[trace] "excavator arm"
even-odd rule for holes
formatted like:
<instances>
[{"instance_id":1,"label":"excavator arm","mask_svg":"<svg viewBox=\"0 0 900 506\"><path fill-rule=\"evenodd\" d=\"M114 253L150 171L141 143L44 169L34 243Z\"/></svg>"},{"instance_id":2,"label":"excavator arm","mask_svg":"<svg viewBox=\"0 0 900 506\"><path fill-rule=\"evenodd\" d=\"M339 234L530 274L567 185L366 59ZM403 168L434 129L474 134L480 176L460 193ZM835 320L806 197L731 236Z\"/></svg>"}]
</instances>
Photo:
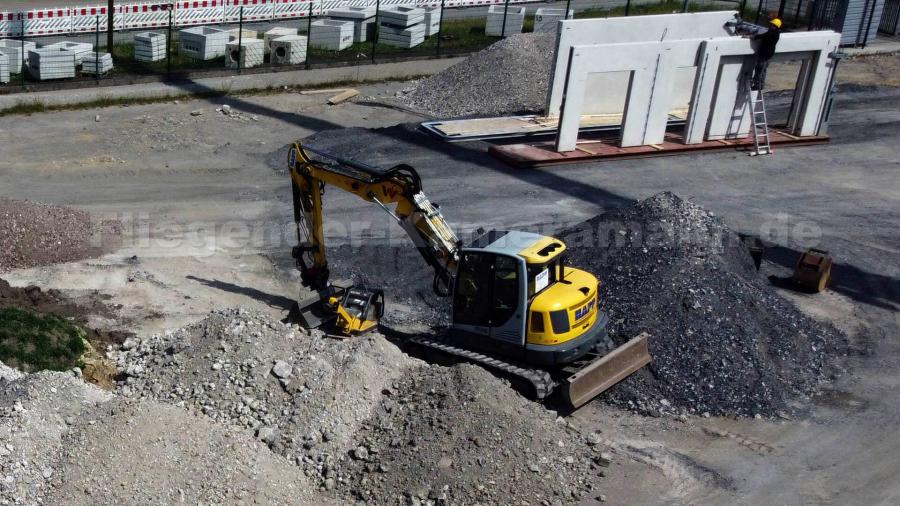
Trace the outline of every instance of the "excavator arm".
<instances>
[{"instance_id":1,"label":"excavator arm","mask_svg":"<svg viewBox=\"0 0 900 506\"><path fill-rule=\"evenodd\" d=\"M459 240L444 219L436 205L430 202L422 190L421 180L414 168L404 164L385 169L345 159L303 145L298 141L293 144L289 154L289 167L292 184L294 214L299 244L293 251L303 285L321 293L329 287L329 273L323 227L323 195L326 187L330 186L354 195L365 201L375 203L391 216L405 230L424 259L434 271L433 289L440 297L449 295L459 258Z\"/></svg>"}]
</instances>

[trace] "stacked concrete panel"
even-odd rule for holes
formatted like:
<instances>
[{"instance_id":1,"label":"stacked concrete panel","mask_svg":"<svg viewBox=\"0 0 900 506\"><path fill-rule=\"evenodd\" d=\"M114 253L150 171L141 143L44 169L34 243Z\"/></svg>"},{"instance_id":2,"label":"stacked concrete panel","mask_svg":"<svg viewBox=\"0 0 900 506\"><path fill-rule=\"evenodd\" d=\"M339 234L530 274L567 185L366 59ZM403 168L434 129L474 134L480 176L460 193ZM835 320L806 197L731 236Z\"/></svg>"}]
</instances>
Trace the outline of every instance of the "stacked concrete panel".
<instances>
[{"instance_id":1,"label":"stacked concrete panel","mask_svg":"<svg viewBox=\"0 0 900 506\"><path fill-rule=\"evenodd\" d=\"M288 35L276 38L271 41L272 48L271 53L271 62L276 65L294 65L302 63L306 61L307 49L307 37L299 35Z\"/></svg>"},{"instance_id":2,"label":"stacked concrete panel","mask_svg":"<svg viewBox=\"0 0 900 506\"><path fill-rule=\"evenodd\" d=\"M298 31L294 28L280 27L273 27L273 28L265 32L263 38L265 45L265 51L270 52L272 47L271 45L271 41L277 38L288 35L297 35Z\"/></svg>"},{"instance_id":3,"label":"stacked concrete panel","mask_svg":"<svg viewBox=\"0 0 900 506\"><path fill-rule=\"evenodd\" d=\"M203 60L210 60L225 55L226 51L226 46L229 40L229 32L216 28L203 26L201 27L193 27L185 29L179 31L180 44L179 49L180 53L193 58Z\"/></svg>"},{"instance_id":4,"label":"stacked concrete panel","mask_svg":"<svg viewBox=\"0 0 900 506\"><path fill-rule=\"evenodd\" d=\"M349 7L328 10L328 18L341 21L349 21L354 23L354 42L364 42L368 40L371 35L374 35L374 27L376 11L375 7Z\"/></svg>"},{"instance_id":5,"label":"stacked concrete panel","mask_svg":"<svg viewBox=\"0 0 900 506\"><path fill-rule=\"evenodd\" d=\"M85 55L94 51L93 45L89 43L62 41L63 42L53 43L42 47L46 49L63 50L72 52L75 56L75 60L76 66L82 64L82 60Z\"/></svg>"},{"instance_id":6,"label":"stacked concrete panel","mask_svg":"<svg viewBox=\"0 0 900 506\"><path fill-rule=\"evenodd\" d=\"M541 32L556 32L560 21L564 19L574 19L574 11L570 9L567 16L565 9L553 8L538 8L535 13L534 22L534 27L533 31L536 33Z\"/></svg>"},{"instance_id":7,"label":"stacked concrete panel","mask_svg":"<svg viewBox=\"0 0 900 506\"><path fill-rule=\"evenodd\" d=\"M265 51L264 50L265 44L263 40L257 39L247 39L240 42L235 41L227 43L226 60L226 64L228 68L249 68L259 66L263 64Z\"/></svg>"},{"instance_id":8,"label":"stacked concrete panel","mask_svg":"<svg viewBox=\"0 0 900 506\"><path fill-rule=\"evenodd\" d=\"M425 11L424 23L426 28L425 35L430 36L437 34L440 30L441 14L441 9L437 6L432 8L427 8Z\"/></svg>"},{"instance_id":9,"label":"stacked concrete panel","mask_svg":"<svg viewBox=\"0 0 900 506\"><path fill-rule=\"evenodd\" d=\"M23 58L27 61L27 52L36 48L36 44L32 42L9 39L0 40L0 47L9 57L10 72L14 74L20 73L23 66Z\"/></svg>"},{"instance_id":10,"label":"stacked concrete panel","mask_svg":"<svg viewBox=\"0 0 900 506\"><path fill-rule=\"evenodd\" d=\"M74 78L76 66L75 61L75 52L66 50L53 48L40 48L28 51L28 67L30 75L36 79L43 80Z\"/></svg>"},{"instance_id":11,"label":"stacked concrete panel","mask_svg":"<svg viewBox=\"0 0 900 506\"><path fill-rule=\"evenodd\" d=\"M316 21L311 24L311 31L309 35L309 45L320 47L331 50L342 50L352 45L354 36L354 23L349 21L330 20L329 19Z\"/></svg>"},{"instance_id":12,"label":"stacked concrete panel","mask_svg":"<svg viewBox=\"0 0 900 506\"><path fill-rule=\"evenodd\" d=\"M111 54L107 53L90 53L82 57L82 72L86 74L97 75L105 74L113 69L113 60Z\"/></svg>"},{"instance_id":13,"label":"stacked concrete panel","mask_svg":"<svg viewBox=\"0 0 900 506\"><path fill-rule=\"evenodd\" d=\"M228 30L229 34L229 41L232 42L241 40L256 39L258 38L258 34L256 31L244 28L244 29L235 28L235 29Z\"/></svg>"},{"instance_id":14,"label":"stacked concrete panel","mask_svg":"<svg viewBox=\"0 0 900 506\"><path fill-rule=\"evenodd\" d=\"M8 83L11 81L10 72L10 55L6 52L0 50L0 84Z\"/></svg>"},{"instance_id":15,"label":"stacked concrete panel","mask_svg":"<svg viewBox=\"0 0 900 506\"><path fill-rule=\"evenodd\" d=\"M165 34L153 32L141 32L134 35L134 57L136 61L145 62L153 62L162 60L166 58L166 49L167 43Z\"/></svg>"},{"instance_id":16,"label":"stacked concrete panel","mask_svg":"<svg viewBox=\"0 0 900 506\"><path fill-rule=\"evenodd\" d=\"M498 6L494 5L489 7L485 32L486 35L495 36L508 36L522 32L525 15L525 8L509 8L504 15L504 6ZM505 18L505 31L504 28L504 16Z\"/></svg>"},{"instance_id":17,"label":"stacked concrete panel","mask_svg":"<svg viewBox=\"0 0 900 506\"><path fill-rule=\"evenodd\" d=\"M426 31L425 17L426 13L425 9L403 6L392 6L379 11L379 42L391 46L407 48L412 48L424 42Z\"/></svg>"}]
</instances>

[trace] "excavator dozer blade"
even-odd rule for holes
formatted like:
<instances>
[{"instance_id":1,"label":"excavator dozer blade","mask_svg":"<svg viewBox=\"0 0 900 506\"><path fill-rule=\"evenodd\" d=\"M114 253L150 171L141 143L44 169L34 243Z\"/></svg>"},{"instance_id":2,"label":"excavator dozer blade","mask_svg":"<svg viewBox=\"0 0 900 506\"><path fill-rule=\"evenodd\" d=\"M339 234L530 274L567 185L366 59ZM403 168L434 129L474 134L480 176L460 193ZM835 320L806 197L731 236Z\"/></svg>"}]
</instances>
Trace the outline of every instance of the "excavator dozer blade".
<instances>
[{"instance_id":1,"label":"excavator dozer blade","mask_svg":"<svg viewBox=\"0 0 900 506\"><path fill-rule=\"evenodd\" d=\"M642 333L623 345L586 366L565 379L559 387L564 400L570 404L573 409L581 406L642 367L651 361L648 345L648 333Z\"/></svg>"}]
</instances>

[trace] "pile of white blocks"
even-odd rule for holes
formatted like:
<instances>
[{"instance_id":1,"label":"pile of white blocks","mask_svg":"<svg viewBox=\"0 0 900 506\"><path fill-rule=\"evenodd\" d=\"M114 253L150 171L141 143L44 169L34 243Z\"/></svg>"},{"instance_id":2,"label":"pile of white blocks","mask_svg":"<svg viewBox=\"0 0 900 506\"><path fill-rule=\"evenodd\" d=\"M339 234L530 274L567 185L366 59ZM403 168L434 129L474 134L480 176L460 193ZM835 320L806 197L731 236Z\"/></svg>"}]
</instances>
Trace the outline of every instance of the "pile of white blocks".
<instances>
[{"instance_id":1,"label":"pile of white blocks","mask_svg":"<svg viewBox=\"0 0 900 506\"><path fill-rule=\"evenodd\" d=\"M245 29L233 28L235 29L228 30L229 34L229 42L248 40L249 39L258 39L258 32L249 29L243 28Z\"/></svg>"},{"instance_id":2,"label":"pile of white blocks","mask_svg":"<svg viewBox=\"0 0 900 506\"><path fill-rule=\"evenodd\" d=\"M205 60L210 60L226 54L226 45L229 40L229 32L221 29L210 27L202 26L184 29L179 31L180 42L179 51L180 53L196 59Z\"/></svg>"},{"instance_id":3,"label":"pile of white blocks","mask_svg":"<svg viewBox=\"0 0 900 506\"><path fill-rule=\"evenodd\" d=\"M425 11L424 23L426 28L425 35L430 36L437 34L440 30L441 14L441 9L438 7L434 7L430 8L426 8Z\"/></svg>"},{"instance_id":4,"label":"pile of white blocks","mask_svg":"<svg viewBox=\"0 0 900 506\"><path fill-rule=\"evenodd\" d=\"M360 7L348 6L329 10L327 14L330 19L341 21L349 21L354 23L354 43L366 42L370 35L370 31L374 31L374 27L376 12L375 6L367 7Z\"/></svg>"},{"instance_id":5,"label":"pile of white blocks","mask_svg":"<svg viewBox=\"0 0 900 506\"><path fill-rule=\"evenodd\" d=\"M264 49L265 45L264 41L259 39L246 39L239 42L235 41L227 43L226 62L227 68L248 68L260 66L264 63L264 57L265 53Z\"/></svg>"},{"instance_id":6,"label":"pile of white blocks","mask_svg":"<svg viewBox=\"0 0 900 506\"><path fill-rule=\"evenodd\" d=\"M538 8L535 13L533 32L556 32L558 29L559 21L566 19L574 19L574 11L570 9L567 14L565 9L561 8Z\"/></svg>"},{"instance_id":7,"label":"pile of white blocks","mask_svg":"<svg viewBox=\"0 0 900 506\"><path fill-rule=\"evenodd\" d=\"M508 36L522 32L525 16L525 8L523 7L518 9L509 7L505 15L505 31L504 28L504 6L493 5L489 7L486 26L485 34L491 36Z\"/></svg>"},{"instance_id":8,"label":"pile of white blocks","mask_svg":"<svg viewBox=\"0 0 900 506\"><path fill-rule=\"evenodd\" d=\"M61 42L55 43L44 46L42 48L47 49L67 51L72 52L75 56L75 64L77 66L82 64L82 60L85 55L94 51L93 45L89 43L63 41Z\"/></svg>"},{"instance_id":9,"label":"pile of white blocks","mask_svg":"<svg viewBox=\"0 0 900 506\"><path fill-rule=\"evenodd\" d=\"M36 48L36 44L33 42L8 39L2 39L0 42L0 50L9 57L10 72L14 74L20 73L23 66L23 61L27 60L27 52Z\"/></svg>"},{"instance_id":10,"label":"pile of white blocks","mask_svg":"<svg viewBox=\"0 0 900 506\"><path fill-rule=\"evenodd\" d=\"M290 35L297 35L298 33L297 28L275 27L264 33L263 39L265 44L265 51L270 53L272 48L271 41L280 37Z\"/></svg>"},{"instance_id":11,"label":"pile of white blocks","mask_svg":"<svg viewBox=\"0 0 900 506\"><path fill-rule=\"evenodd\" d=\"M93 52L83 56L82 63L82 71L84 74L99 75L105 74L113 69L113 60L110 53L93 53Z\"/></svg>"},{"instance_id":12,"label":"pile of white blocks","mask_svg":"<svg viewBox=\"0 0 900 506\"><path fill-rule=\"evenodd\" d=\"M420 8L401 6L392 6L379 11L379 42L396 47L411 48L423 43L426 31L425 20L425 10Z\"/></svg>"},{"instance_id":13,"label":"pile of white blocks","mask_svg":"<svg viewBox=\"0 0 900 506\"><path fill-rule=\"evenodd\" d=\"M153 62L162 60L166 58L166 48L167 44L165 34L154 32L141 32L134 35L134 57L136 61L145 62Z\"/></svg>"},{"instance_id":14,"label":"pile of white blocks","mask_svg":"<svg viewBox=\"0 0 900 506\"><path fill-rule=\"evenodd\" d=\"M9 55L5 52L0 52L0 84L8 83L11 81L10 72L10 59Z\"/></svg>"},{"instance_id":15,"label":"pile of white blocks","mask_svg":"<svg viewBox=\"0 0 900 506\"><path fill-rule=\"evenodd\" d=\"M309 35L309 45L337 51L342 50L352 45L354 36L354 23L349 21L342 21L326 19L312 22Z\"/></svg>"},{"instance_id":16,"label":"pile of white blocks","mask_svg":"<svg viewBox=\"0 0 900 506\"><path fill-rule=\"evenodd\" d=\"M271 41L271 53L270 58L272 63L276 65L296 65L306 61L307 51L307 37L299 35L288 35L276 38Z\"/></svg>"},{"instance_id":17,"label":"pile of white blocks","mask_svg":"<svg viewBox=\"0 0 900 506\"><path fill-rule=\"evenodd\" d=\"M39 80L45 80L71 78L75 77L76 64L75 63L75 53L71 51L52 48L41 48L28 51L28 67L30 75Z\"/></svg>"}]
</instances>

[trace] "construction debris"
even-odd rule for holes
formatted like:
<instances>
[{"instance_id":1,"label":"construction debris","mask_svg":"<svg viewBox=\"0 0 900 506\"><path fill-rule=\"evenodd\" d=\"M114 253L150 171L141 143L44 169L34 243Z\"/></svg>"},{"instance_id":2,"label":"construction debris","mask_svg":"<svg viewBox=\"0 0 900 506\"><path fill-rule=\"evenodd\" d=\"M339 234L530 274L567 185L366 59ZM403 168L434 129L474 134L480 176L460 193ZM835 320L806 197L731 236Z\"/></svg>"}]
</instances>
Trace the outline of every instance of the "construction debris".
<instances>
[{"instance_id":1,"label":"construction debris","mask_svg":"<svg viewBox=\"0 0 900 506\"><path fill-rule=\"evenodd\" d=\"M330 105L336 105L353 98L359 95L359 91L354 89L349 89L341 92L329 98L327 102Z\"/></svg>"}]
</instances>

